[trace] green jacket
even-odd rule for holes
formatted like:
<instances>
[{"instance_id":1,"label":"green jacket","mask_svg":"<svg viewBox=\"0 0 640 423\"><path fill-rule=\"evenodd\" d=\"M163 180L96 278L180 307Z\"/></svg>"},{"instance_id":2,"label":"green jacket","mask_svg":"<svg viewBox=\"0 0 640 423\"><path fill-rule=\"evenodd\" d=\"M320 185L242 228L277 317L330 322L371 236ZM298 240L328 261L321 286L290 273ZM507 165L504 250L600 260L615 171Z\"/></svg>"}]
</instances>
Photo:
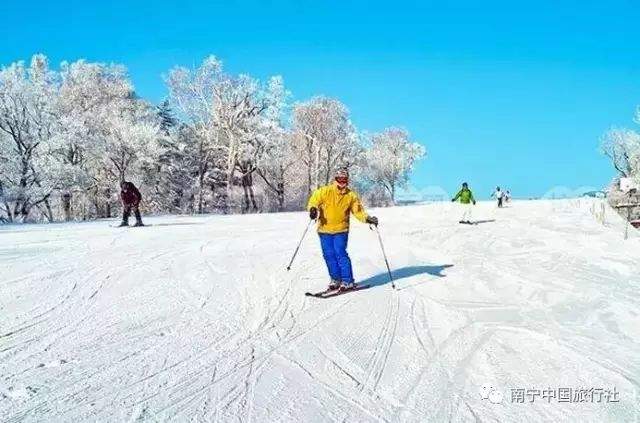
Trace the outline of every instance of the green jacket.
<instances>
[{"instance_id":1,"label":"green jacket","mask_svg":"<svg viewBox=\"0 0 640 423\"><path fill-rule=\"evenodd\" d=\"M456 195L453 199L453 201L455 201L459 199L461 204L468 204L474 202L475 202L475 200L472 193L470 189L466 188L462 188Z\"/></svg>"}]
</instances>

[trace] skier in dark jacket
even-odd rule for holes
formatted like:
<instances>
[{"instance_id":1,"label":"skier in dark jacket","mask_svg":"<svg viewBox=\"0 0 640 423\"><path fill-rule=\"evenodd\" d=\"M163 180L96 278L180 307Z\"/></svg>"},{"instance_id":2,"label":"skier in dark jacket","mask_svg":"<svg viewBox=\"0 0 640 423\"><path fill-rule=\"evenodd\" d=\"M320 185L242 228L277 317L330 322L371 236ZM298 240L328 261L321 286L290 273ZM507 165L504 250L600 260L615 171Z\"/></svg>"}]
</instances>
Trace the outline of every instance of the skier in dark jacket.
<instances>
[{"instance_id":1,"label":"skier in dark jacket","mask_svg":"<svg viewBox=\"0 0 640 423\"><path fill-rule=\"evenodd\" d=\"M139 209L139 205L142 199L140 192L133 183L124 180L121 184L121 190L120 194L123 206L123 219L120 225L121 227L128 226L128 220L132 210L136 218L136 222L133 226L143 226Z\"/></svg>"}]
</instances>

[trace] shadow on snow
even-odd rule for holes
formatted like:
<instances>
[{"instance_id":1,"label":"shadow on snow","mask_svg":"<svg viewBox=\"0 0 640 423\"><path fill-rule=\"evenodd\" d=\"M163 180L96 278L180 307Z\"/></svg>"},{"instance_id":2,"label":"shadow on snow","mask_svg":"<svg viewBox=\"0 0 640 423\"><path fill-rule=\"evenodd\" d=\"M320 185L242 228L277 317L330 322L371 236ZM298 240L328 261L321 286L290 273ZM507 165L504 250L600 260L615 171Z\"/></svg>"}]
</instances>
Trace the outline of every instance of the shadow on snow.
<instances>
[{"instance_id":1,"label":"shadow on snow","mask_svg":"<svg viewBox=\"0 0 640 423\"><path fill-rule=\"evenodd\" d=\"M410 266L392 270L392 276L396 285L399 280L419 275L426 274L439 277L445 277L446 275L442 274L443 270L453 266L452 264L447 264L441 265ZM372 288L390 283L388 271L363 280L358 283L360 285L368 285ZM422 283L422 281L409 286L413 286ZM398 290L404 289L408 287L400 288L398 286Z\"/></svg>"}]
</instances>

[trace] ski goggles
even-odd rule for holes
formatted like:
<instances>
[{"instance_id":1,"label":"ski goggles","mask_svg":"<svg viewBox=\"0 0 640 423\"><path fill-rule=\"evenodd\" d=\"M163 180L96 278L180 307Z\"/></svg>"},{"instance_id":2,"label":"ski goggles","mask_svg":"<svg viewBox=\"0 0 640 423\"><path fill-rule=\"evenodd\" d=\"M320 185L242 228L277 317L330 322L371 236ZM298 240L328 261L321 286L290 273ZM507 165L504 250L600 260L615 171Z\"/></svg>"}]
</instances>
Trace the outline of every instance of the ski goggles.
<instances>
[{"instance_id":1,"label":"ski goggles","mask_svg":"<svg viewBox=\"0 0 640 423\"><path fill-rule=\"evenodd\" d=\"M335 181L339 183L340 184L347 184L350 178L342 176L337 176L336 178L335 176Z\"/></svg>"}]
</instances>

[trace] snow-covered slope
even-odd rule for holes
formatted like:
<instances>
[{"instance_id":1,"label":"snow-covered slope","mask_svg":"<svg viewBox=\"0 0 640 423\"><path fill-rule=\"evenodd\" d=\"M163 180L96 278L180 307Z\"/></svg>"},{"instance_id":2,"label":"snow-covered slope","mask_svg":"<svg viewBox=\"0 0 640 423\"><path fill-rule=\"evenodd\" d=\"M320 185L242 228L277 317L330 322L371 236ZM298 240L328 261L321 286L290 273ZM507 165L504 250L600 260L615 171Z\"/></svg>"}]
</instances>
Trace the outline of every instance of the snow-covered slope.
<instances>
[{"instance_id":1,"label":"snow-covered slope","mask_svg":"<svg viewBox=\"0 0 640 423\"><path fill-rule=\"evenodd\" d=\"M148 218L149 228L116 229L107 222L3 227L0 231L0 422L34 421L398 421L638 421L640 378L640 240L635 232L625 242L622 222L609 212L605 226L595 220L587 200L516 202L498 211L492 203L479 203L475 210L478 226L459 225L455 203L375 210L398 290L391 289L375 232L354 221L349 247L357 278L373 287L330 299L305 298L306 290L321 290L328 282L316 235L310 232L290 273L284 270L308 219L304 213L239 216L175 217ZM571 403L541 397L547 389L573 388ZM575 391L594 387L592 402L576 402ZM525 404L512 401L520 389L526 390ZM598 389L618 391L608 402Z\"/></svg>"}]
</instances>

